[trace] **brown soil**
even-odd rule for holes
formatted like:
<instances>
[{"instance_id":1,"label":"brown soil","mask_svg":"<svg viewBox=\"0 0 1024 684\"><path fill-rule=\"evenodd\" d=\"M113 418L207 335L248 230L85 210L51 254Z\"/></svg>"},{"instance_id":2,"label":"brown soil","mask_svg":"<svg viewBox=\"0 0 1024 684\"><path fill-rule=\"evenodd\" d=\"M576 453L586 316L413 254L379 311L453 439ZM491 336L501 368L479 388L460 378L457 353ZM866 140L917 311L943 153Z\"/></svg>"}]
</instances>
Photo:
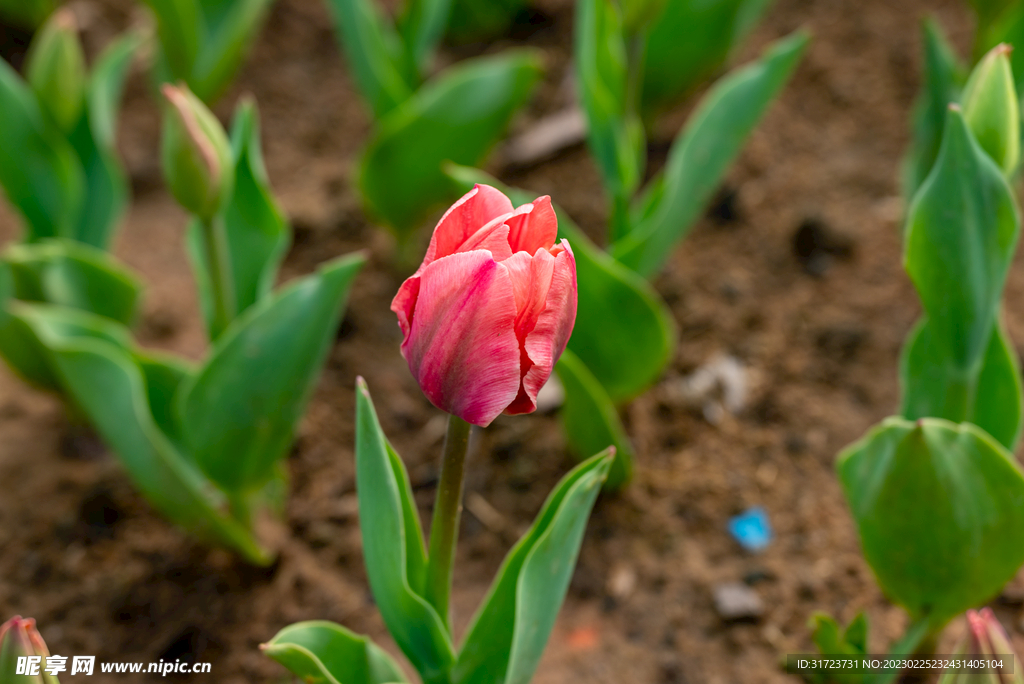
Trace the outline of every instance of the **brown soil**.
<instances>
[{"instance_id":1,"label":"brown soil","mask_svg":"<svg viewBox=\"0 0 1024 684\"><path fill-rule=\"evenodd\" d=\"M567 599L535 681L541 684L572 682L783 682L780 656L810 650L806 619L817 609L848 619L866 609L872 624L871 650L880 653L904 626L903 614L883 599L864 561L832 467L836 452L895 409L897 352L920 308L900 265L898 164L908 141L908 112L919 81L919 19L934 10L963 54L972 35L968 12L957 0L779 0L739 57L750 59L773 39L805 24L816 36L803 64L727 178L735 202L702 221L655 284L670 305L682 335L668 378L685 375L720 352L739 357L755 383L747 409L712 426L698 410L676 405L662 383L628 407L624 414L640 454L635 481L621 496L602 496L596 507ZM422 514L429 514L444 420L421 395L398 353L399 331L387 306L403 277L390 266L391 242L363 218L349 178L370 123L339 56L324 7L318 0L279 0L251 58L218 113L226 117L238 93L253 92L262 110L270 177L295 226L295 245L284 268L289 278L334 255L369 247L372 260L357 282L349 312L289 461L293 482L286 520L292 534L276 567L249 569L225 552L201 547L152 513L110 455L68 422L61 404L0 371L0 618L16 613L36 617L52 653L94 654L104 661L150 661L188 657L214 664L206 680L230 684L290 681L283 668L261 656L256 647L290 622L321 617L366 633L396 654L368 592L357 525L352 448L355 376L366 376L387 433L408 463ZM144 78L134 77L120 128L136 198L115 249L149 284L139 335L143 343L199 358L205 349L192 283L181 245L185 217L162 188L157 159L158 118ZM479 436L469 472L468 493L501 512L498 523L465 514L453 605L463 629L517 532L527 526L557 479L571 467L555 415L501 418ZM584 149L578 148L527 172L505 175L506 181L553 195L591 234L601 234L604 206L597 172ZM550 67L543 93L518 126L561 105L571 34L571 0L544 0L541 28L519 40L545 49ZM712 588L726 581L747 581L765 601L765 615L757 621L727 624L714 611ZM727 518L755 504L767 507L777 538L762 554L746 554L726 532ZM135 16L128 0L78 3L92 51ZM1007 320L1012 338L1024 342L1024 270L1019 266L1009 279ZM793 242L802 226L804 234L823 233L842 249L813 254ZM1019 605L1005 597L999 613L1021 647ZM0 236L11 241L19 232L12 214L0 208ZM685 119L685 108L666 117L661 130L666 137ZM148 680L96 674L97 684Z\"/></svg>"}]
</instances>

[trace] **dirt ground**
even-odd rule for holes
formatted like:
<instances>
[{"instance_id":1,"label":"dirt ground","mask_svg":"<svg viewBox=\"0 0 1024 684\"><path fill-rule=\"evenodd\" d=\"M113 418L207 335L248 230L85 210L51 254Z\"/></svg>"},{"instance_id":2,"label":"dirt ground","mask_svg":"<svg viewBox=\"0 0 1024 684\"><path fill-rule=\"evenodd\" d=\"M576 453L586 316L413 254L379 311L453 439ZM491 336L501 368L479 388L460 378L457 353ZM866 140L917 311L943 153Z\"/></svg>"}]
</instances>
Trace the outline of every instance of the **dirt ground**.
<instances>
[{"instance_id":1,"label":"dirt ground","mask_svg":"<svg viewBox=\"0 0 1024 684\"><path fill-rule=\"evenodd\" d=\"M665 380L624 410L639 456L634 483L623 493L598 500L565 605L535 680L538 684L581 682L676 684L795 682L779 668L784 654L811 651L807 619L821 609L848 620L863 609L870 615L872 652L882 652L905 625L901 610L884 601L864 560L832 466L837 452L897 407L897 355L920 307L901 265L898 165L908 142L908 113L920 79L920 19L934 11L965 55L973 32L966 4L955 0L778 0L738 57L750 60L770 41L804 25L815 38L799 70L727 176L725 200L699 224L656 282L680 328L680 344ZM212 662L212 675L189 675L189 681L265 684L291 681L283 668L260 655L257 646L294 620L330 619L367 634L396 655L368 591L357 523L352 450L355 375L366 376L385 430L407 462L422 515L429 515L444 421L419 392L398 352L400 333L388 306L404 275L390 266L391 241L364 218L350 178L370 122L339 55L322 1L278 0L254 52L217 113L227 118L239 93L255 93L263 116L266 158L275 190L295 225L295 243L283 271L288 279L335 255L369 247L372 259L355 286L350 308L289 461L293 481L286 521L292 535L275 567L257 570L194 542L156 516L134 490L113 457L69 421L57 399L33 391L0 368L0 619L16 613L35 617L53 654L95 654L102 662L189 659ZM500 419L478 434L470 465L454 598L457 627L463 630L505 553L571 464L554 414ZM182 242L185 217L162 187L158 163L158 114L145 78L137 74L129 84L120 141L132 178L134 201L115 250L148 283L139 340L198 359L205 344ZM507 182L550 194L595 236L604 229L604 206L598 174L585 149L578 147L526 172L499 173ZM564 105L572 20L570 0L543 0L514 40L544 49L549 71L538 99L516 123L517 130ZM721 353L739 358L752 383L746 409L715 424L674 400L669 385ZM92 51L138 16L127 0L86 0L75 5ZM745 553L725 530L729 517L757 504L767 509L776 538L762 554ZM765 603L761 618L727 623L714 610L713 588L725 582L747 582ZM1024 344L1024 264L1018 263L1008 282L1006 318L1012 339ZM994 605L1021 650L1023 582L1017 581ZM684 107L663 119L650 156L655 165L687 113ZM0 239L13 241L20 230L11 212L0 208ZM96 673L96 684L149 680ZM447 61L481 51L464 47L444 54ZM498 515L474 515L488 504Z\"/></svg>"}]
</instances>

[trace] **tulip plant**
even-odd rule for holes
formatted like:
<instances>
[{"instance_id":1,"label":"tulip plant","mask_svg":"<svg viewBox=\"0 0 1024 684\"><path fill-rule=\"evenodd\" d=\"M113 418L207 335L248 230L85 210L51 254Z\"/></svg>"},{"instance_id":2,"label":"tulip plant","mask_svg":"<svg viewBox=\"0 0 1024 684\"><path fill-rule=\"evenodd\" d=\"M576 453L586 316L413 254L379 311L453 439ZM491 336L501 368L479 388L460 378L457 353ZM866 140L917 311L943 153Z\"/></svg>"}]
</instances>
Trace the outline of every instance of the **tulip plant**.
<instances>
[{"instance_id":1,"label":"tulip plant","mask_svg":"<svg viewBox=\"0 0 1024 684\"><path fill-rule=\"evenodd\" d=\"M921 298L925 314L908 336L899 362L903 398L900 415L886 419L838 456L837 471L859 532L864 553L886 595L906 609L912 620L905 637L892 648L895 653L928 652L950 618L993 597L1024 563L1024 474L1012 454L1020 438L1022 415L1020 364L999 317L1002 291L1020 232L1020 210L1006 178L1018 163L1020 116L1006 47L998 45L979 63L967 83L962 103L949 105L937 158L910 206L905 231L905 267Z\"/></svg>"},{"instance_id":2,"label":"tulip plant","mask_svg":"<svg viewBox=\"0 0 1024 684\"><path fill-rule=\"evenodd\" d=\"M182 81L204 102L213 103L223 94L233 80L253 41L265 22L272 0L144 0L155 16L159 43L153 73L159 83Z\"/></svg>"},{"instance_id":3,"label":"tulip plant","mask_svg":"<svg viewBox=\"0 0 1024 684\"><path fill-rule=\"evenodd\" d=\"M968 70L948 43L940 26L933 18L924 23L923 33L925 73L921 92L915 104L912 120L912 144L904 161L902 172L904 195L910 199L928 174L935 159L942 139L946 105L961 98ZM970 0L977 17L973 59L979 59L997 45L1004 44L1017 48L1008 52L1017 93L1024 91L1024 0Z\"/></svg>"},{"instance_id":4,"label":"tulip plant","mask_svg":"<svg viewBox=\"0 0 1024 684\"><path fill-rule=\"evenodd\" d=\"M17 326L46 352L41 360L119 458L141 491L162 514L201 538L231 548L253 563L268 564L275 553L256 530L280 512L287 485L282 463L336 333L352 280L364 260L358 255L331 260L311 274L274 291L279 261L288 242L288 227L270 191L262 160L256 108L248 101L236 111L230 142L214 116L187 89L167 87L163 145L164 171L175 196L197 216L188 238L213 345L201 364L140 349L123 326L109 319L68 308L18 303L10 308Z\"/></svg>"},{"instance_id":5,"label":"tulip plant","mask_svg":"<svg viewBox=\"0 0 1024 684\"><path fill-rule=\"evenodd\" d=\"M141 38L130 34L108 47L88 74L71 12L63 8L54 14L34 37L25 66L26 82L0 59L0 181L5 195L24 220L24 242L10 246L0 257L0 353L19 375L39 387L56 390L59 384L42 359L43 353L9 313L9 303L20 299L74 308L103 316L126 325L134 320L140 287L133 275L105 253L128 200L128 183L115 149L116 118L123 83Z\"/></svg>"},{"instance_id":6,"label":"tulip plant","mask_svg":"<svg viewBox=\"0 0 1024 684\"><path fill-rule=\"evenodd\" d=\"M44 641L37 629L34 619L15 616L0 626L0 680L6 684L59 684L59 680L52 670L47 671L47 660L50 654ZM21 660L19 669L19 657Z\"/></svg>"},{"instance_id":7,"label":"tulip plant","mask_svg":"<svg viewBox=\"0 0 1024 684\"><path fill-rule=\"evenodd\" d=\"M644 276L653 277L663 265L676 241L682 238L703 209L747 135L793 71L808 41L800 32L773 45L761 59L725 77L710 90L674 144L665 171L657 175L621 218L631 225L605 252L589 240L564 212L559 209L559 232L576 246L579 274L579 314L574 334L556 369L566 393L562 416L567 439L576 454L587 455L611 442L617 449L616 461L608 478L608 487L616 490L631 479L633 450L616 407L639 395L660 378L676 345L675 325L667 306ZM616 107L614 93L625 96L625 79L635 77L624 61L626 39L621 14L612 0L581 0L577 13L576 54L582 94L590 122L590 140L606 179L621 172L639 179L644 141L637 102ZM448 166L448 174L463 189L477 182L497 182L475 169ZM506 189L517 201L527 201L522 191ZM625 160L635 164L627 174Z\"/></svg>"},{"instance_id":8,"label":"tulip plant","mask_svg":"<svg viewBox=\"0 0 1024 684\"><path fill-rule=\"evenodd\" d=\"M486 427L499 415L529 413L572 331L577 306L575 258L567 240L558 241L556 219L547 196L514 209L509 199L493 187L477 186L447 211L436 228L421 267L400 288L391 305L403 333L402 353L428 400L450 415L428 545L424 541L406 467L383 433L365 383L360 378L357 389L356 479L366 568L373 595L391 635L426 684L527 683L534 674L568 587L589 515L611 462L611 448L578 466L556 486L533 525L509 553L459 647L454 644L449 602L471 425ZM261 648L305 681L384 684L408 681L400 666L368 639L330 622L314 621L289 625Z\"/></svg>"},{"instance_id":9,"label":"tulip plant","mask_svg":"<svg viewBox=\"0 0 1024 684\"><path fill-rule=\"evenodd\" d=\"M375 119L374 131L362 155L359 170L359 186L369 212L392 229L405 250L411 249L410 238L429 212L450 199L451 187L441 168L443 161L472 165L480 163L505 130L514 114L525 104L541 76L540 56L529 50L515 50L463 61L427 79L435 48L443 33L449 10L449 0L411 0L392 24L374 0L328 0L348 65Z\"/></svg>"}]
</instances>

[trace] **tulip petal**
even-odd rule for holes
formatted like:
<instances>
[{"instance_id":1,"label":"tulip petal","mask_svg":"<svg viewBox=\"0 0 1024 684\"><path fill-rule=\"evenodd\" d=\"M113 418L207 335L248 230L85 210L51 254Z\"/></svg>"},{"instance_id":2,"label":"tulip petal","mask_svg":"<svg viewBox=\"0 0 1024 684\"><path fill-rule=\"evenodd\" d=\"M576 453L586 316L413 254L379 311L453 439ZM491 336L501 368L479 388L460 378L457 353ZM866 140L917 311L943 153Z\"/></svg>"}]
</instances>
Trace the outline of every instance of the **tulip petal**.
<instances>
[{"instance_id":1,"label":"tulip petal","mask_svg":"<svg viewBox=\"0 0 1024 684\"><path fill-rule=\"evenodd\" d=\"M514 331L516 313L515 298L508 270L497 263L488 251L478 250L443 257L426 266L419 277L417 296L410 306L407 297L400 302L401 290L395 301L408 312L416 309L401 349L413 375L428 398L437 407L476 425L486 426L516 398L520 384L519 344Z\"/></svg>"},{"instance_id":2,"label":"tulip petal","mask_svg":"<svg viewBox=\"0 0 1024 684\"><path fill-rule=\"evenodd\" d=\"M535 411L537 394L549 378L556 362L564 350L571 334L576 315L577 297L575 260L568 243L563 240L558 255L553 257L546 248L540 248L532 258L520 251L501 264L509 270L517 303L516 331L521 353L521 383L517 396L505 411L511 415Z\"/></svg>"},{"instance_id":3,"label":"tulip petal","mask_svg":"<svg viewBox=\"0 0 1024 684\"><path fill-rule=\"evenodd\" d=\"M512 216L505 219L505 223L509 226L510 232L508 240L513 252L526 252L531 255L541 248L550 249L557 238L557 218L549 196L542 196L530 203L521 206L514 211Z\"/></svg>"},{"instance_id":4,"label":"tulip petal","mask_svg":"<svg viewBox=\"0 0 1024 684\"><path fill-rule=\"evenodd\" d=\"M435 260L463 251L469 251L462 247L468 240L476 235L480 229L499 217L510 214L513 210L511 202L502 192L490 186L478 184L449 208L436 226L421 269ZM504 244L507 250L507 237ZM479 247L487 250L492 247Z\"/></svg>"}]
</instances>

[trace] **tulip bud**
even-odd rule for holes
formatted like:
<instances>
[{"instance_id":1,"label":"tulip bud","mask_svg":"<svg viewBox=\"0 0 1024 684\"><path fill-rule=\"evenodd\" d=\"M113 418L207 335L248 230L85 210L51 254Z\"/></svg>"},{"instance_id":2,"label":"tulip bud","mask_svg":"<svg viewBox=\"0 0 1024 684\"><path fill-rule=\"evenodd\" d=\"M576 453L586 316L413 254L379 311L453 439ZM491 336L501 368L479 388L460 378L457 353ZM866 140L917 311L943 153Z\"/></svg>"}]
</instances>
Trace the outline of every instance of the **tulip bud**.
<instances>
[{"instance_id":1,"label":"tulip bud","mask_svg":"<svg viewBox=\"0 0 1024 684\"><path fill-rule=\"evenodd\" d=\"M220 123L208 108L183 85L176 87L166 84L162 90L169 106L165 107L161 152L163 170L167 184L177 201L190 212L204 221L212 220L231 196L234 178L233 157L229 141Z\"/></svg>"},{"instance_id":2,"label":"tulip bud","mask_svg":"<svg viewBox=\"0 0 1024 684\"><path fill-rule=\"evenodd\" d=\"M565 348L574 325L577 306L576 264L568 241L557 242L557 220L548 196L514 209L509 199L493 187L478 185L447 211L436 227L422 265L401 287L391 305L404 336L401 350L422 390L435 406L470 423L486 427L497 415L534 412L538 394Z\"/></svg>"},{"instance_id":3,"label":"tulip bud","mask_svg":"<svg viewBox=\"0 0 1024 684\"><path fill-rule=\"evenodd\" d=\"M968 659L991 660L993 656L1001 655L1009 658L1014 662L1005 662L1003 668L992 667L979 672L947 672L940 678L940 684L968 684L981 681L991 684L1024 684L1024 677L1021 673L1021 665L1016 656L1008 636L990 609L986 607L980 611L968 610L966 616L968 624L968 634L955 651L956 655Z\"/></svg>"},{"instance_id":4,"label":"tulip bud","mask_svg":"<svg viewBox=\"0 0 1024 684\"><path fill-rule=\"evenodd\" d=\"M24 682L24 684L59 684L58 678L46 672L47 659L50 655L45 643L37 630L33 619L24 619L19 616L15 616L0 626L0 682L11 683Z\"/></svg>"},{"instance_id":5,"label":"tulip bud","mask_svg":"<svg viewBox=\"0 0 1024 684\"><path fill-rule=\"evenodd\" d=\"M1007 175L1014 171L1019 161L1021 129L1020 111L1009 57L1012 47L1001 43L986 54L973 71L965 88L962 99L965 119L978 142Z\"/></svg>"},{"instance_id":6,"label":"tulip bud","mask_svg":"<svg viewBox=\"0 0 1024 684\"><path fill-rule=\"evenodd\" d=\"M41 106L63 132L70 133L78 122L84 106L87 77L86 65L73 14L66 8L55 13L43 26L33 41L26 63L26 77Z\"/></svg>"}]
</instances>

